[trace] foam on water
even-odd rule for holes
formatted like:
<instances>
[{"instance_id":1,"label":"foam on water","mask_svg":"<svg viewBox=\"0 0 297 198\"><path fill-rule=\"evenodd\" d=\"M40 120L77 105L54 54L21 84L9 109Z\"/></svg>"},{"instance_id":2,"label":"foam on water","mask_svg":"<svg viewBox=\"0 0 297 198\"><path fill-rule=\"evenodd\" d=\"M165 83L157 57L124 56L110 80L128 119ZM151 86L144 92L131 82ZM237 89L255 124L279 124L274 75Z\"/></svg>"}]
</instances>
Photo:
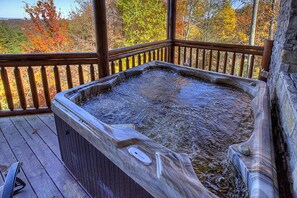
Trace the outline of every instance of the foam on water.
<instances>
[{"instance_id":1,"label":"foam on water","mask_svg":"<svg viewBox=\"0 0 297 198\"><path fill-rule=\"evenodd\" d=\"M253 118L251 106L251 98L248 94L230 87L217 85L204 81L182 76L174 72L162 70L151 70L144 72L141 76L132 77L116 86L109 91L105 93L89 99L80 105L87 111L102 121L108 124L135 124L137 130L152 139L172 150L181 153L186 153L190 156L195 172L202 183L213 192L219 196L236 197L242 197L247 196L244 184L237 175L227 167L226 156L229 145L242 142L247 140L251 134L253 129Z\"/></svg>"}]
</instances>

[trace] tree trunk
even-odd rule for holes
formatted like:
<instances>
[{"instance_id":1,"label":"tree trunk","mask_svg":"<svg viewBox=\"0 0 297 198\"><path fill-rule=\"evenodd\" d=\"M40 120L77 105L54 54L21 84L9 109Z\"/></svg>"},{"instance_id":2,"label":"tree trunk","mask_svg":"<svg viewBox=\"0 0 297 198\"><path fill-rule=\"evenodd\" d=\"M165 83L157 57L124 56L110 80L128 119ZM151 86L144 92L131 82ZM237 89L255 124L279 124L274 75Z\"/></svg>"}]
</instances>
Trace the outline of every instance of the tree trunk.
<instances>
[{"instance_id":1,"label":"tree trunk","mask_svg":"<svg viewBox=\"0 0 297 198\"><path fill-rule=\"evenodd\" d=\"M272 3L271 7L272 5L272 15L270 23L269 34L269 39L272 40L273 40L274 34L274 25L275 21L276 9L276 4L277 0L272 0L271 4Z\"/></svg>"},{"instance_id":2,"label":"tree trunk","mask_svg":"<svg viewBox=\"0 0 297 198\"><path fill-rule=\"evenodd\" d=\"M250 30L249 45L254 45L254 43L256 28L257 16L258 8L259 0L253 0L253 9L252 18Z\"/></svg>"},{"instance_id":3,"label":"tree trunk","mask_svg":"<svg viewBox=\"0 0 297 198\"><path fill-rule=\"evenodd\" d=\"M254 45L255 36L256 28L257 16L259 0L253 0L253 9L251 25L250 30L249 45ZM251 62L251 57L249 54L248 59L248 65L246 71L246 77L248 76L248 72L251 65L250 60Z\"/></svg>"}]
</instances>

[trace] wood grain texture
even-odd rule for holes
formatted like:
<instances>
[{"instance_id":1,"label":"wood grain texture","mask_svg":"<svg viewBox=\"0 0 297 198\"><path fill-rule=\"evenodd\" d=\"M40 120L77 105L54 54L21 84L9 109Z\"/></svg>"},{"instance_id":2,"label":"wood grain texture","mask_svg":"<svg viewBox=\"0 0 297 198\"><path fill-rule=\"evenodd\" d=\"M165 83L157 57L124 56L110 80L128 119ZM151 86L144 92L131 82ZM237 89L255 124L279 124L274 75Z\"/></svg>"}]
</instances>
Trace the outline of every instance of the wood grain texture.
<instances>
[{"instance_id":1,"label":"wood grain texture","mask_svg":"<svg viewBox=\"0 0 297 198\"><path fill-rule=\"evenodd\" d=\"M264 49L261 65L261 70L268 71L269 71L270 63L270 59L272 52L273 44L273 40L265 40L264 43ZM266 78L261 76L261 72L259 72L259 74L258 79L262 80L266 82L267 80Z\"/></svg>"},{"instance_id":2,"label":"wood grain texture","mask_svg":"<svg viewBox=\"0 0 297 198\"><path fill-rule=\"evenodd\" d=\"M59 69L57 65L55 65L53 69L54 70L55 84L56 88L56 92L58 93L62 91L61 87L60 76Z\"/></svg>"},{"instance_id":3,"label":"wood grain texture","mask_svg":"<svg viewBox=\"0 0 297 198\"><path fill-rule=\"evenodd\" d=\"M35 82L35 77L33 69L31 66L29 66L27 71L28 71L29 82L30 86L31 94L32 94L33 104L36 109L38 109L39 105L38 95L36 81Z\"/></svg>"},{"instance_id":4,"label":"wood grain texture","mask_svg":"<svg viewBox=\"0 0 297 198\"><path fill-rule=\"evenodd\" d=\"M6 100L8 104L9 109L12 111L14 108L14 106L12 96L10 85L7 73L6 68L2 67L1 70L1 75L2 81L4 88L6 99Z\"/></svg>"},{"instance_id":5,"label":"wood grain texture","mask_svg":"<svg viewBox=\"0 0 297 198\"><path fill-rule=\"evenodd\" d=\"M96 41L96 49L98 61L98 66L100 66L98 71L99 73L99 77L104 77L110 75L109 66L108 44L107 31L106 7L105 1L103 0L97 0L93 2L94 19L95 23Z\"/></svg>"},{"instance_id":6,"label":"wood grain texture","mask_svg":"<svg viewBox=\"0 0 297 198\"><path fill-rule=\"evenodd\" d=\"M38 134L46 143L53 152L58 158L61 158L60 150L58 144L58 140L56 134L46 125L35 115L29 115L25 117L26 121L35 129Z\"/></svg>"},{"instance_id":7,"label":"wood grain texture","mask_svg":"<svg viewBox=\"0 0 297 198\"><path fill-rule=\"evenodd\" d=\"M56 127L54 119L55 118L51 115L53 114L39 114L37 115L40 120L49 128L56 134L57 134Z\"/></svg>"},{"instance_id":8,"label":"wood grain texture","mask_svg":"<svg viewBox=\"0 0 297 198\"><path fill-rule=\"evenodd\" d=\"M39 161L43 166L45 170L51 179L64 197L89 197L84 190L77 182L68 171L62 164L60 159L53 153L51 149L41 137L38 130L36 133L32 133L32 131L37 130L29 124L24 117L12 117L11 119L17 129Z\"/></svg>"},{"instance_id":9,"label":"wood grain texture","mask_svg":"<svg viewBox=\"0 0 297 198\"><path fill-rule=\"evenodd\" d=\"M50 107L51 105L51 101L49 91L47 76L46 70L44 66L42 65L40 69L41 71L42 81L43 85L44 95L46 102L47 107Z\"/></svg>"},{"instance_id":10,"label":"wood grain texture","mask_svg":"<svg viewBox=\"0 0 297 198\"><path fill-rule=\"evenodd\" d=\"M15 162L19 161L18 160L15 155L9 144L3 134L3 132L1 128L0 133L0 162L1 166L5 166L8 167ZM26 188L24 189L17 195L14 197L37 197L36 193L33 189L31 184L28 179L24 173L24 169L22 167L18 175L26 184ZM4 170L1 170L1 174L0 176L2 181L3 181L4 175Z\"/></svg>"},{"instance_id":11,"label":"wood grain texture","mask_svg":"<svg viewBox=\"0 0 297 198\"><path fill-rule=\"evenodd\" d=\"M3 134L5 138L9 144L11 149L12 149L17 160L23 162L22 168L26 174L26 176L34 188L35 193L40 197L62 196L61 192L58 189L48 174L44 169L42 165L34 153L30 148L27 143L23 138L9 118L1 118L0 123L0 127ZM44 188L46 185L46 191Z\"/></svg>"},{"instance_id":12,"label":"wood grain texture","mask_svg":"<svg viewBox=\"0 0 297 198\"><path fill-rule=\"evenodd\" d=\"M71 174L48 145L45 140L39 134L40 130L37 130L28 123L25 116L16 116L18 117L0 118L0 164L7 166L17 161L22 161L23 165L19 174L17 175L28 185L14 197L29 197L27 198L36 197L89 197L89 195ZM41 116L45 122L48 122L47 125L52 125L53 118L52 114L45 114ZM51 184L48 187L47 184Z\"/></svg>"},{"instance_id":13,"label":"wood grain texture","mask_svg":"<svg viewBox=\"0 0 297 198\"><path fill-rule=\"evenodd\" d=\"M15 67L14 71L16 82L19 98L19 99L22 109L26 109L27 107L27 106L24 90L23 86L22 79L19 68L17 67Z\"/></svg>"}]
</instances>

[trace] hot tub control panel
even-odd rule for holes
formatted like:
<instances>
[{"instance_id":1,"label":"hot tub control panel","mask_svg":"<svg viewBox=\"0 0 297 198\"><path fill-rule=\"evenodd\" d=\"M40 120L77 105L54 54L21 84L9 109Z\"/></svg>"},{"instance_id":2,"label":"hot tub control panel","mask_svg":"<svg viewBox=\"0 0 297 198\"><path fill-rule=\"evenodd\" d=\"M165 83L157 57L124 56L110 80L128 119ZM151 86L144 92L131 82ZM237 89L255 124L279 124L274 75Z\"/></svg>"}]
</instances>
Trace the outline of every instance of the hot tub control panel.
<instances>
[{"instance_id":1,"label":"hot tub control panel","mask_svg":"<svg viewBox=\"0 0 297 198\"><path fill-rule=\"evenodd\" d=\"M132 146L128 148L128 152L136 158L142 162L146 165L150 165L152 162L152 161L149 156L139 149L136 147Z\"/></svg>"}]
</instances>

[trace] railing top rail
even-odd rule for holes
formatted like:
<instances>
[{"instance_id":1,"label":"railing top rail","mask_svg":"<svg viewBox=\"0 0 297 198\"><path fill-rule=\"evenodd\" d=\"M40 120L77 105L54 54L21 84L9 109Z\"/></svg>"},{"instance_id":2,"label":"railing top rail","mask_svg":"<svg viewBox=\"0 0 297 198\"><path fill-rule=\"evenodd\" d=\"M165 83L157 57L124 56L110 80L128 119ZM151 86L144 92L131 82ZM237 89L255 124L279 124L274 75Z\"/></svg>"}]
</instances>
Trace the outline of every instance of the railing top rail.
<instances>
[{"instance_id":1,"label":"railing top rail","mask_svg":"<svg viewBox=\"0 0 297 198\"><path fill-rule=\"evenodd\" d=\"M67 53L45 53L25 54L4 54L0 55L0 64L1 62L14 61L24 61L45 60L53 60L78 59L82 59L97 58L97 54L94 52L71 52ZM136 50L144 48L158 45L166 43L171 43L171 40L164 40L160 41L141 44L127 47L109 50L109 54L112 55L121 54L126 52L130 52Z\"/></svg>"},{"instance_id":2,"label":"railing top rail","mask_svg":"<svg viewBox=\"0 0 297 198\"><path fill-rule=\"evenodd\" d=\"M202 46L217 47L230 48L243 49L247 49L259 51L263 51L264 49L264 47L262 46L253 46L249 45L231 44L218 43L206 42L196 41L182 40L176 39L178 40L175 40L174 44L180 43L181 44L189 44Z\"/></svg>"},{"instance_id":3,"label":"railing top rail","mask_svg":"<svg viewBox=\"0 0 297 198\"><path fill-rule=\"evenodd\" d=\"M94 52L71 52L67 53L43 53L25 54L6 54L0 55L0 62L5 61L14 60L12 61L23 60L48 60L53 59L51 60L64 59L71 59L78 58L76 59L87 58L96 58L97 56L98 55Z\"/></svg>"},{"instance_id":4,"label":"railing top rail","mask_svg":"<svg viewBox=\"0 0 297 198\"><path fill-rule=\"evenodd\" d=\"M113 55L125 53L125 52L129 52L140 49L144 48L151 47L163 44L171 44L172 41L170 40L163 40L159 41L153 42L142 44L136 45L122 48L114 49L113 49L109 51L109 55Z\"/></svg>"},{"instance_id":5,"label":"railing top rail","mask_svg":"<svg viewBox=\"0 0 297 198\"><path fill-rule=\"evenodd\" d=\"M229 52L240 53L248 55L253 55L262 56L263 54L263 50L256 50L240 48L222 47L215 46L197 45L185 43L175 43L175 46L191 48L195 48L209 50L213 50Z\"/></svg>"}]
</instances>

